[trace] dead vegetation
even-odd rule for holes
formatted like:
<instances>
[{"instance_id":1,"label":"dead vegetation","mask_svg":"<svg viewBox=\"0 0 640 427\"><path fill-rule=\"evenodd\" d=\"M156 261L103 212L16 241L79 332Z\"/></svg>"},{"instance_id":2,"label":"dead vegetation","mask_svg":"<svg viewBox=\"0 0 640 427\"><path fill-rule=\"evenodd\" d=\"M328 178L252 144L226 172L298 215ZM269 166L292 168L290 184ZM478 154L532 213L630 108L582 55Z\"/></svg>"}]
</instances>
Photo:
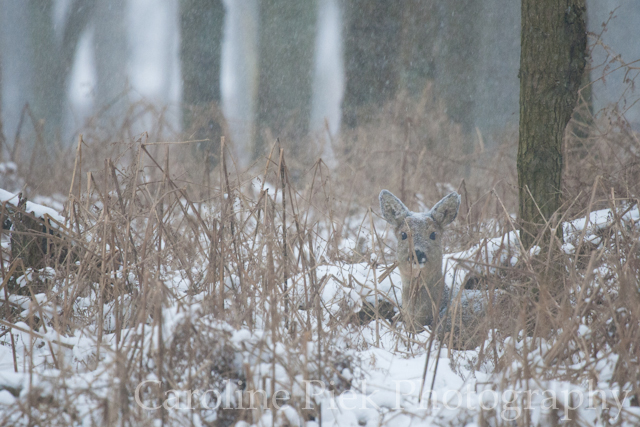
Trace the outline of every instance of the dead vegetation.
<instances>
[{"instance_id":1,"label":"dead vegetation","mask_svg":"<svg viewBox=\"0 0 640 427\"><path fill-rule=\"evenodd\" d=\"M267 156L247 170L238 170L223 140L215 167L187 143L165 143L147 134L133 136L121 131L108 139L86 134L67 154L40 160L49 166L36 168L17 153L18 176L28 185L24 192L67 195L62 220L38 219L17 203L4 203L3 214L14 226L2 231L2 346L11 350L15 372L41 372L44 367L59 370L60 375L46 377L26 391L3 385L20 403L2 410L3 424L73 425L88 417L97 424L152 425L154 419L188 426L196 415L204 425L231 425L240 420L256 422L272 404L266 401L253 411L241 407L254 391L302 387L301 381L325 381L337 392L349 389L361 371L352 351L364 342L349 342L343 333L373 326L372 334L379 343L382 329L393 334L398 353L417 354L434 345L448 352L456 363L489 368L502 378L501 388L556 379L579 384L601 376L599 362L614 359L609 387L630 391L636 405L640 394L639 354L640 330L640 225L626 214L638 206L640 177L638 136L619 117L595 119L586 139L569 133L566 146L566 206L558 220L587 219L594 210L609 208L613 216L606 227L578 229L572 240L553 242L549 250L538 254L520 253L517 241L503 237L516 230L513 216L517 201L514 136L486 147L481 135L463 135L427 97L420 103L404 100L392 105L378 122L348 132L332 142L338 165L331 171L321 159L311 163L289 157L289 148L273 143ZM429 207L452 189L463 195L459 216L446 236L445 253L476 250L459 265L466 277L464 287L487 294L487 317L476 326L482 342L472 361L458 356L451 335L437 342L410 337L404 330L392 298L375 297L379 304L350 305L346 299L335 313L320 296L330 277L317 275L321 265L364 263L378 272L373 282L382 282L393 268L392 243L377 212L376 197L382 187L394 191L413 211ZM228 390L239 399L224 402L235 409L223 413L201 407L197 412L147 411L134 401L139 383L154 380L137 391L150 408L161 404L168 389ZM296 393L287 401L303 419L321 421L317 404L310 410ZM64 380L80 372L96 372L92 383L81 385ZM492 425L504 425L498 414L482 413L481 418ZM357 286L347 280L344 289Z\"/></svg>"}]
</instances>

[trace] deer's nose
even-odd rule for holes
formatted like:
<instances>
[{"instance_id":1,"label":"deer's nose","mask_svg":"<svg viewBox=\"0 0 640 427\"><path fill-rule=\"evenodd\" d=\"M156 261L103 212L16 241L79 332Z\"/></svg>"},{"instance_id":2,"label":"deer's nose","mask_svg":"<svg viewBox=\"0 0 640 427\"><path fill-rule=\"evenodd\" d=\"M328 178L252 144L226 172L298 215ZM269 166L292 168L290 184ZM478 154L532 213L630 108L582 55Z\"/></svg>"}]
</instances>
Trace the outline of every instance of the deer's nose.
<instances>
[{"instance_id":1,"label":"deer's nose","mask_svg":"<svg viewBox=\"0 0 640 427\"><path fill-rule=\"evenodd\" d=\"M427 258L426 254L422 251L420 250L416 250L415 252L417 261L421 264L426 263L427 259Z\"/></svg>"}]
</instances>

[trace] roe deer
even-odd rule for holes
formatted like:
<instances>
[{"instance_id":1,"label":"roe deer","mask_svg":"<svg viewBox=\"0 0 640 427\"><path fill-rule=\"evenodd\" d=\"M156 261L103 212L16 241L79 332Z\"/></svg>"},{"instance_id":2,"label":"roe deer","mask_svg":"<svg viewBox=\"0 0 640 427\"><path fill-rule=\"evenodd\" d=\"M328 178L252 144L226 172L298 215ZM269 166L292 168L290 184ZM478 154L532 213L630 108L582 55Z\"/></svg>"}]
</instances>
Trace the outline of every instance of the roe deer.
<instances>
[{"instance_id":1,"label":"roe deer","mask_svg":"<svg viewBox=\"0 0 640 427\"><path fill-rule=\"evenodd\" d=\"M393 228L398 241L396 254L402 281L402 305L401 312L405 325L410 332L419 332L424 325L435 325L439 318L439 314L447 306L449 290L445 288L442 271L442 235L444 227L449 224L456 218L461 200L460 195L453 191L442 199L428 212L412 212L395 196L387 190L382 190L379 197L383 217ZM445 328L450 330L450 322L446 322Z\"/></svg>"}]
</instances>

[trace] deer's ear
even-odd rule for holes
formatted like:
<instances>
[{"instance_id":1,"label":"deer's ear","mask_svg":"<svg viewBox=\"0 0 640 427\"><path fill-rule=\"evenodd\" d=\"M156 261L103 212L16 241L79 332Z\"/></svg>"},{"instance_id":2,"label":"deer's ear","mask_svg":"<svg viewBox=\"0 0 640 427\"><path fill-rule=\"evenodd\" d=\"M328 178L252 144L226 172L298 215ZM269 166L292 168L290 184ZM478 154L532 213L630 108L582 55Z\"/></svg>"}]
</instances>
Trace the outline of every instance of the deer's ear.
<instances>
[{"instance_id":1,"label":"deer's ear","mask_svg":"<svg viewBox=\"0 0 640 427\"><path fill-rule=\"evenodd\" d=\"M395 227L398 227L410 213L407 207L395 196L390 192L386 190L382 190L379 196L380 206L383 217L389 223Z\"/></svg>"},{"instance_id":2,"label":"deer's ear","mask_svg":"<svg viewBox=\"0 0 640 427\"><path fill-rule=\"evenodd\" d=\"M446 226L456 218L461 201L461 197L458 193L454 192L441 199L430 211L431 217L442 227Z\"/></svg>"}]
</instances>

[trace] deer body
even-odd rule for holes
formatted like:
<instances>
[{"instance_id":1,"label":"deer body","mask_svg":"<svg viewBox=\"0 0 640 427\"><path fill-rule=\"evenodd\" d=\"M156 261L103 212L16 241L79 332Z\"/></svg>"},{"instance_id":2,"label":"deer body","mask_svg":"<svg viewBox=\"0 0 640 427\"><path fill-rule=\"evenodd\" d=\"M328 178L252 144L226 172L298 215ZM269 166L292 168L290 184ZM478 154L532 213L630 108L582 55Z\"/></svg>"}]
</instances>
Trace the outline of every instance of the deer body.
<instances>
[{"instance_id":1,"label":"deer body","mask_svg":"<svg viewBox=\"0 0 640 427\"><path fill-rule=\"evenodd\" d=\"M393 228L398 242L396 254L402 281L402 307L401 312L406 326L411 332L419 331L424 325L429 325L438 320L440 312L445 308L448 301L448 290L443 283L442 268L442 246L441 241L443 229L456 218L460 204L460 196L454 192L444 197L429 212L412 212L395 196L387 190L382 190L379 197L381 209L384 218Z\"/></svg>"}]
</instances>

